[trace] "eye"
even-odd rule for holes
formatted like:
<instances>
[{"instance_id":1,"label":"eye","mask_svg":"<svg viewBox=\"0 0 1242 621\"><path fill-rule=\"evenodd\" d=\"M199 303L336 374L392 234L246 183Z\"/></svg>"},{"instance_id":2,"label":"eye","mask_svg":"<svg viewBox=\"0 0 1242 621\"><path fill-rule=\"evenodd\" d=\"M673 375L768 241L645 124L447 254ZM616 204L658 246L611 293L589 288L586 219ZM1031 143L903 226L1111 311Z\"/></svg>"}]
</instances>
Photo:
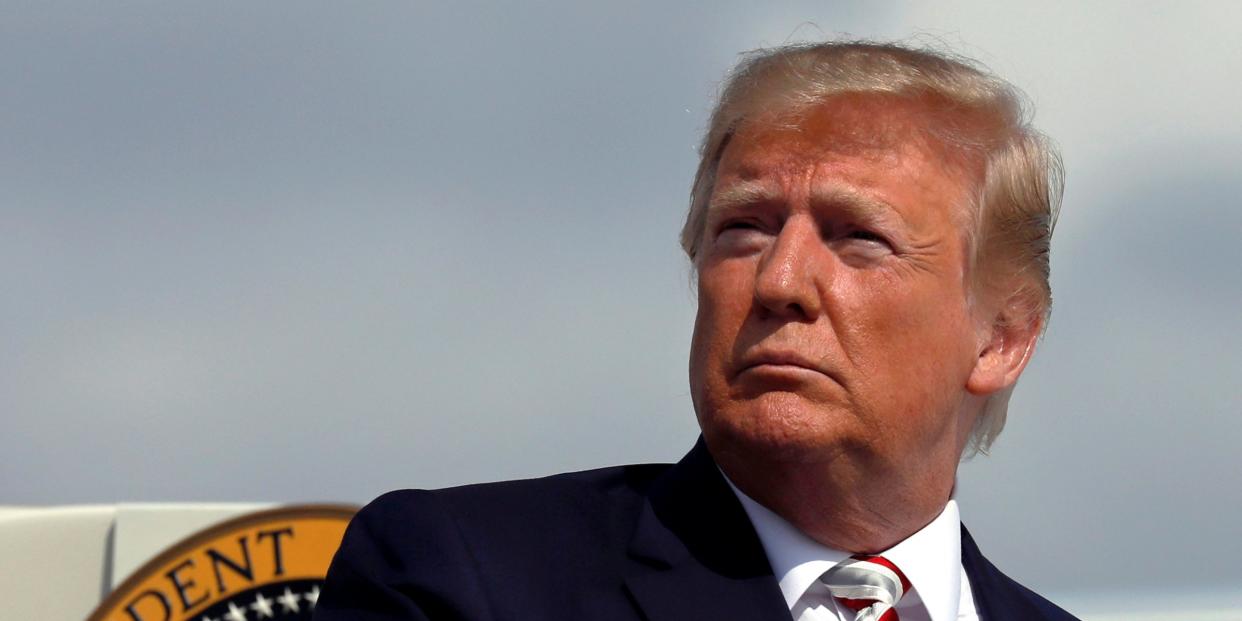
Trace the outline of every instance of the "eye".
<instances>
[{"instance_id":1,"label":"eye","mask_svg":"<svg viewBox=\"0 0 1242 621\"><path fill-rule=\"evenodd\" d=\"M885 239L880 235L871 231L863 229L854 229L845 236L850 239L882 243L887 243Z\"/></svg>"},{"instance_id":2,"label":"eye","mask_svg":"<svg viewBox=\"0 0 1242 621\"><path fill-rule=\"evenodd\" d=\"M887 238L873 230L862 228L855 228L842 233L832 244L844 261L857 267L864 267L875 263L892 254L893 249Z\"/></svg>"},{"instance_id":3,"label":"eye","mask_svg":"<svg viewBox=\"0 0 1242 621\"><path fill-rule=\"evenodd\" d=\"M762 222L751 218L739 218L724 221L719 225L716 235L716 246L730 254L754 252L765 244L768 237L766 228Z\"/></svg>"},{"instance_id":4,"label":"eye","mask_svg":"<svg viewBox=\"0 0 1242 621\"><path fill-rule=\"evenodd\" d=\"M735 219L726 221L720 224L718 235L724 235L730 233L745 233L751 231L759 232L764 229L761 223L752 219Z\"/></svg>"}]
</instances>

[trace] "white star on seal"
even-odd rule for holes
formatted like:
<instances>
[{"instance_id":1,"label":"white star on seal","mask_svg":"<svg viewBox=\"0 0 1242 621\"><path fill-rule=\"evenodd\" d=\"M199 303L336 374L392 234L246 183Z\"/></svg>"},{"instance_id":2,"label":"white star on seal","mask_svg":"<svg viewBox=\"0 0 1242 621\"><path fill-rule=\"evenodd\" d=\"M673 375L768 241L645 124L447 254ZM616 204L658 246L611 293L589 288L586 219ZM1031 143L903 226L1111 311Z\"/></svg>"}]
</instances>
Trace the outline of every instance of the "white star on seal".
<instances>
[{"instance_id":1,"label":"white star on seal","mask_svg":"<svg viewBox=\"0 0 1242 621\"><path fill-rule=\"evenodd\" d=\"M274 612L272 606L272 600L264 597L261 592L257 592L256 595L255 602L249 607L257 613L259 618L274 617Z\"/></svg>"},{"instance_id":2,"label":"white star on seal","mask_svg":"<svg viewBox=\"0 0 1242 621\"><path fill-rule=\"evenodd\" d=\"M320 594L320 590L317 585L312 587L312 589L304 594L304 599L309 603L311 608L313 609L317 603L318 598Z\"/></svg>"},{"instance_id":3,"label":"white star on seal","mask_svg":"<svg viewBox=\"0 0 1242 621\"><path fill-rule=\"evenodd\" d=\"M224 619L231 621L247 621L247 618L244 609L238 608L233 602L229 602L229 612L225 614Z\"/></svg>"},{"instance_id":4,"label":"white star on seal","mask_svg":"<svg viewBox=\"0 0 1242 621\"><path fill-rule=\"evenodd\" d=\"M282 613L287 613L291 612L295 613L300 611L299 598L287 586L283 593L275 599L283 606Z\"/></svg>"}]
</instances>

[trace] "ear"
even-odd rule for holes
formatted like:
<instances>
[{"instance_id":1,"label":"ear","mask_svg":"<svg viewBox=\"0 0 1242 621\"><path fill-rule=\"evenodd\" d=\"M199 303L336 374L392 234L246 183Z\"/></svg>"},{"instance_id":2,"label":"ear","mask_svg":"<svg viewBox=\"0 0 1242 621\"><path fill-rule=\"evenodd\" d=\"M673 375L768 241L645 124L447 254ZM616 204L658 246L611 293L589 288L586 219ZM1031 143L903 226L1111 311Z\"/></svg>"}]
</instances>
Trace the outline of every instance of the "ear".
<instances>
[{"instance_id":1,"label":"ear","mask_svg":"<svg viewBox=\"0 0 1242 621\"><path fill-rule=\"evenodd\" d=\"M1014 385L1033 354L1043 323L1043 314L1036 304L1029 304L1019 296L1014 296L991 318L990 325L985 323L980 332L979 351L975 364L965 386L970 393L981 396L986 396Z\"/></svg>"}]
</instances>

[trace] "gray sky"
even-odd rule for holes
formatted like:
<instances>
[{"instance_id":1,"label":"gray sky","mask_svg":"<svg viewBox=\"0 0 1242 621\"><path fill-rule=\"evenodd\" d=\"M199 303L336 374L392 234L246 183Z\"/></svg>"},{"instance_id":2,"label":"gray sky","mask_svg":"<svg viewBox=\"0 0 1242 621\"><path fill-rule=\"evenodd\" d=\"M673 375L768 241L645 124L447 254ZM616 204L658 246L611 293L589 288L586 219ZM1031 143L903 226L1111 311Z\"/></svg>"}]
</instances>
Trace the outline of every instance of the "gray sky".
<instances>
[{"instance_id":1,"label":"gray sky","mask_svg":"<svg viewBox=\"0 0 1242 621\"><path fill-rule=\"evenodd\" d=\"M1005 8L986 1L923 5L834 2L586 5L582 3L61 3L0 1L0 284L7 293L0 323L0 505L159 500L364 501L388 489L522 477L625 462L677 460L696 438L684 371L694 302L676 238L714 86L744 49L839 34L890 38L923 32L983 61L1026 90L1037 104L1037 123L1062 144L1069 186L1053 252L1055 311L1047 337L1015 396L1008 428L992 453L963 467L959 493L965 520L996 563L1037 589L1059 593L1137 593L1158 585L1236 590L1241 580L1241 380L1242 126L1237 120L1242 54L1235 42L1242 4L1183 2L1140 11L1131 3L1040 3Z\"/></svg>"}]
</instances>

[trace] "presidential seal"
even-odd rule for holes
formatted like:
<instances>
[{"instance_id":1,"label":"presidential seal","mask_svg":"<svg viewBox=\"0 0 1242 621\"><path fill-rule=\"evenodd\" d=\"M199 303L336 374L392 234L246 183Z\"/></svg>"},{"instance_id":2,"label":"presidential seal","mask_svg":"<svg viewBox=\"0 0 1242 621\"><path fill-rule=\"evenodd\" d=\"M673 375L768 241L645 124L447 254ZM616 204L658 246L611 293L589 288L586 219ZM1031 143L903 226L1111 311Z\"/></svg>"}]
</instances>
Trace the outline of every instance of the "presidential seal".
<instances>
[{"instance_id":1,"label":"presidential seal","mask_svg":"<svg viewBox=\"0 0 1242 621\"><path fill-rule=\"evenodd\" d=\"M168 548L139 569L106 598L87 621L283 621L308 620L317 602L323 578L356 507L332 505L301 505L251 513L221 523L197 533Z\"/></svg>"}]
</instances>

